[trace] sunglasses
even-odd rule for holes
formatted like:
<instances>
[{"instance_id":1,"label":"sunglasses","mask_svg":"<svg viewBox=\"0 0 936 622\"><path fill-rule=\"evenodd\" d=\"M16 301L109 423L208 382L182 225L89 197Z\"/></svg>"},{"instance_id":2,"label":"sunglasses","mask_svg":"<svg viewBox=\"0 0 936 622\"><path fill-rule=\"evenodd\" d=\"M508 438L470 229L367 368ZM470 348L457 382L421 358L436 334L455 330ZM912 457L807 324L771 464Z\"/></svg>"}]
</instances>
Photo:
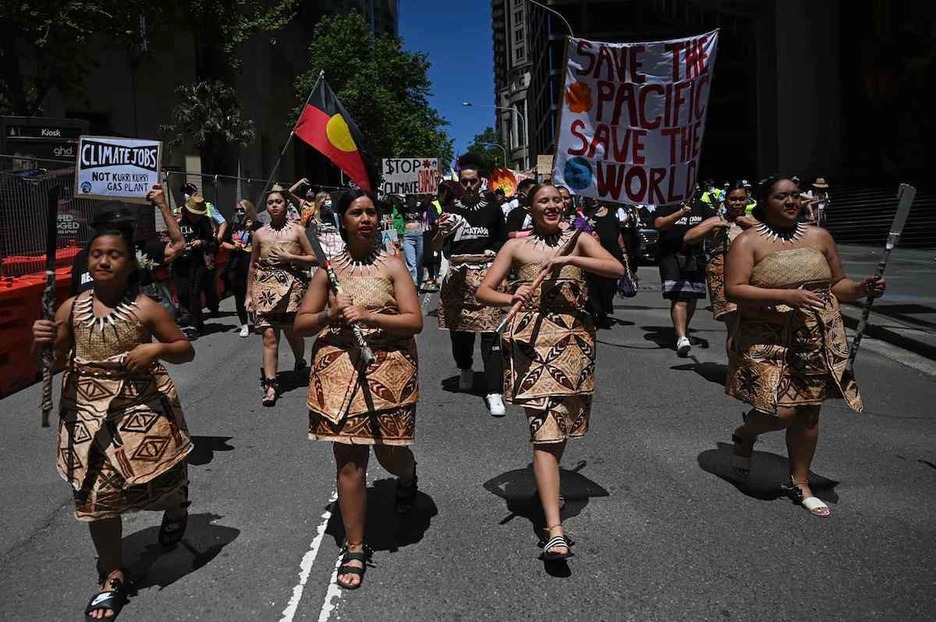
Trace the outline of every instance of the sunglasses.
<instances>
[{"instance_id":1,"label":"sunglasses","mask_svg":"<svg viewBox=\"0 0 936 622\"><path fill-rule=\"evenodd\" d=\"M461 185L466 186L470 186L475 185L480 183L480 179L464 179L460 181Z\"/></svg>"}]
</instances>

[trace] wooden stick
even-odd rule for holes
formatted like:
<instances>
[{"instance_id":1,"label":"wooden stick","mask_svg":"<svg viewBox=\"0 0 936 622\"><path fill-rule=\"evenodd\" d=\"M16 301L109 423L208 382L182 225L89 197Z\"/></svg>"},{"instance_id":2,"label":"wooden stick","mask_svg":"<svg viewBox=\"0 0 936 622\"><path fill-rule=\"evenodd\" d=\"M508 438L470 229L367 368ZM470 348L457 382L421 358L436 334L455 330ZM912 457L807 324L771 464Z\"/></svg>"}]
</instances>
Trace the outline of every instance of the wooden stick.
<instances>
[{"instance_id":1,"label":"wooden stick","mask_svg":"<svg viewBox=\"0 0 936 622\"><path fill-rule=\"evenodd\" d=\"M47 226L46 269L46 283L42 301L43 313L43 318L47 320L54 320L55 312L55 266L57 243L57 224L59 189L54 187L49 189L48 200ZM41 413L41 427L50 427L49 418L53 408L52 391L52 367L55 355L55 348L54 343L43 348L41 360L42 384Z\"/></svg>"}]
</instances>

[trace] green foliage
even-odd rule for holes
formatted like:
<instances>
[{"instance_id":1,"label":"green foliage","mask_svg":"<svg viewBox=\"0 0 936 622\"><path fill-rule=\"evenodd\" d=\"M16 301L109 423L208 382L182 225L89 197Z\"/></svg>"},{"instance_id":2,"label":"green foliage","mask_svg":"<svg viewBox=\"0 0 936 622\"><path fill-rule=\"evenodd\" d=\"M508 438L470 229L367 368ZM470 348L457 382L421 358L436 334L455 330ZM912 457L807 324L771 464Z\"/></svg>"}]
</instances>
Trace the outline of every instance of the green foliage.
<instances>
[{"instance_id":1,"label":"green foliage","mask_svg":"<svg viewBox=\"0 0 936 622\"><path fill-rule=\"evenodd\" d=\"M179 87L176 91L180 101L173 110L171 123L160 126L160 133L168 139L167 148L172 149L186 145L222 150L229 146L247 147L255 138L253 122L243 117L236 91L220 81L214 81Z\"/></svg>"},{"instance_id":2,"label":"green foliage","mask_svg":"<svg viewBox=\"0 0 936 622\"><path fill-rule=\"evenodd\" d=\"M451 140L443 129L448 123L428 102L431 86L428 74L430 64L425 54L404 51L400 38L387 35L374 37L363 17L356 12L323 19L316 27L310 50L310 71L302 75L296 85L298 101L304 102L320 72L324 71L326 80L368 140L369 155L376 165L382 157L439 157L445 162L451 162L453 150Z\"/></svg>"},{"instance_id":3,"label":"green foliage","mask_svg":"<svg viewBox=\"0 0 936 622\"><path fill-rule=\"evenodd\" d=\"M505 161L505 150L500 147L496 131L492 127L488 127L482 132L475 135L471 143L466 151L478 154L482 159L484 163L482 167L481 173L487 175L493 167L507 168Z\"/></svg>"},{"instance_id":4,"label":"green foliage","mask_svg":"<svg viewBox=\"0 0 936 622\"><path fill-rule=\"evenodd\" d=\"M140 41L141 15L153 19L162 14L161 4L139 0L48 0L41 2L27 2L20 0L0 0L0 112L5 114L34 115L40 113L43 100L53 86L67 94L81 86L82 77L93 64L94 47L90 45L93 37L99 35L104 39L123 42L131 47Z\"/></svg>"}]
</instances>

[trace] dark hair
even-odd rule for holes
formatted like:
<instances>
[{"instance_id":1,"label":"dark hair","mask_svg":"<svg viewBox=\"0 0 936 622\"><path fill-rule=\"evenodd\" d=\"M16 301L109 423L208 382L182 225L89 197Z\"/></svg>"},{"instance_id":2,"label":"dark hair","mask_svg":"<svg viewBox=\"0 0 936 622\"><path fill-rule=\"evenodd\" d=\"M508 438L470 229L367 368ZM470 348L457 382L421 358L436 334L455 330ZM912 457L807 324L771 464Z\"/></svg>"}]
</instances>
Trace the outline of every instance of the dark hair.
<instances>
[{"instance_id":1,"label":"dark hair","mask_svg":"<svg viewBox=\"0 0 936 622\"><path fill-rule=\"evenodd\" d=\"M747 191L747 185L745 180L736 180L735 182L725 185L725 189L726 195L731 192L735 190L742 190Z\"/></svg>"},{"instance_id":2,"label":"dark hair","mask_svg":"<svg viewBox=\"0 0 936 622\"><path fill-rule=\"evenodd\" d=\"M445 205L460 197L463 192L462 187L459 183L451 180L444 180L439 185L437 193L437 198L442 205Z\"/></svg>"},{"instance_id":3,"label":"dark hair","mask_svg":"<svg viewBox=\"0 0 936 622\"><path fill-rule=\"evenodd\" d=\"M517 192L519 193L532 187L538 185L534 179L530 178L525 178L518 183L517 188ZM552 185L550 184L542 184L545 185Z\"/></svg>"},{"instance_id":4,"label":"dark hair","mask_svg":"<svg viewBox=\"0 0 936 622\"><path fill-rule=\"evenodd\" d=\"M90 260L90 250L93 243L96 239L106 236L115 236L120 238L125 244L130 262L132 267L127 279L128 293L128 298L135 299L139 293L140 289L141 273L137 261L132 227L124 226L122 223L103 226L92 230L92 234L88 242L87 247Z\"/></svg>"}]
</instances>

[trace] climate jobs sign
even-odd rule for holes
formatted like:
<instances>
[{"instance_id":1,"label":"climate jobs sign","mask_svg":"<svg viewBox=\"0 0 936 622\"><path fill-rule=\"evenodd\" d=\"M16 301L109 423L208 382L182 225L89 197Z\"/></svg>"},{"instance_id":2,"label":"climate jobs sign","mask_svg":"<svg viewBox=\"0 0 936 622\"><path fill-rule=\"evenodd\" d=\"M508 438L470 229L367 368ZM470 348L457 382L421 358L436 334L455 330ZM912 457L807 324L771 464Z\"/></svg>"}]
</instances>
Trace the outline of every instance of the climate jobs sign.
<instances>
[{"instance_id":1,"label":"climate jobs sign","mask_svg":"<svg viewBox=\"0 0 936 622\"><path fill-rule=\"evenodd\" d=\"M161 156L161 141L108 137L82 136L79 141L76 168L76 196L85 198L116 199L133 202L146 203L146 195L159 180Z\"/></svg>"},{"instance_id":2,"label":"climate jobs sign","mask_svg":"<svg viewBox=\"0 0 936 622\"><path fill-rule=\"evenodd\" d=\"M702 35L680 39L641 43L605 43L573 38L569 40L563 102L553 180L580 195L620 203L664 205L675 203L692 196L696 178L719 34L716 30Z\"/></svg>"}]
</instances>

